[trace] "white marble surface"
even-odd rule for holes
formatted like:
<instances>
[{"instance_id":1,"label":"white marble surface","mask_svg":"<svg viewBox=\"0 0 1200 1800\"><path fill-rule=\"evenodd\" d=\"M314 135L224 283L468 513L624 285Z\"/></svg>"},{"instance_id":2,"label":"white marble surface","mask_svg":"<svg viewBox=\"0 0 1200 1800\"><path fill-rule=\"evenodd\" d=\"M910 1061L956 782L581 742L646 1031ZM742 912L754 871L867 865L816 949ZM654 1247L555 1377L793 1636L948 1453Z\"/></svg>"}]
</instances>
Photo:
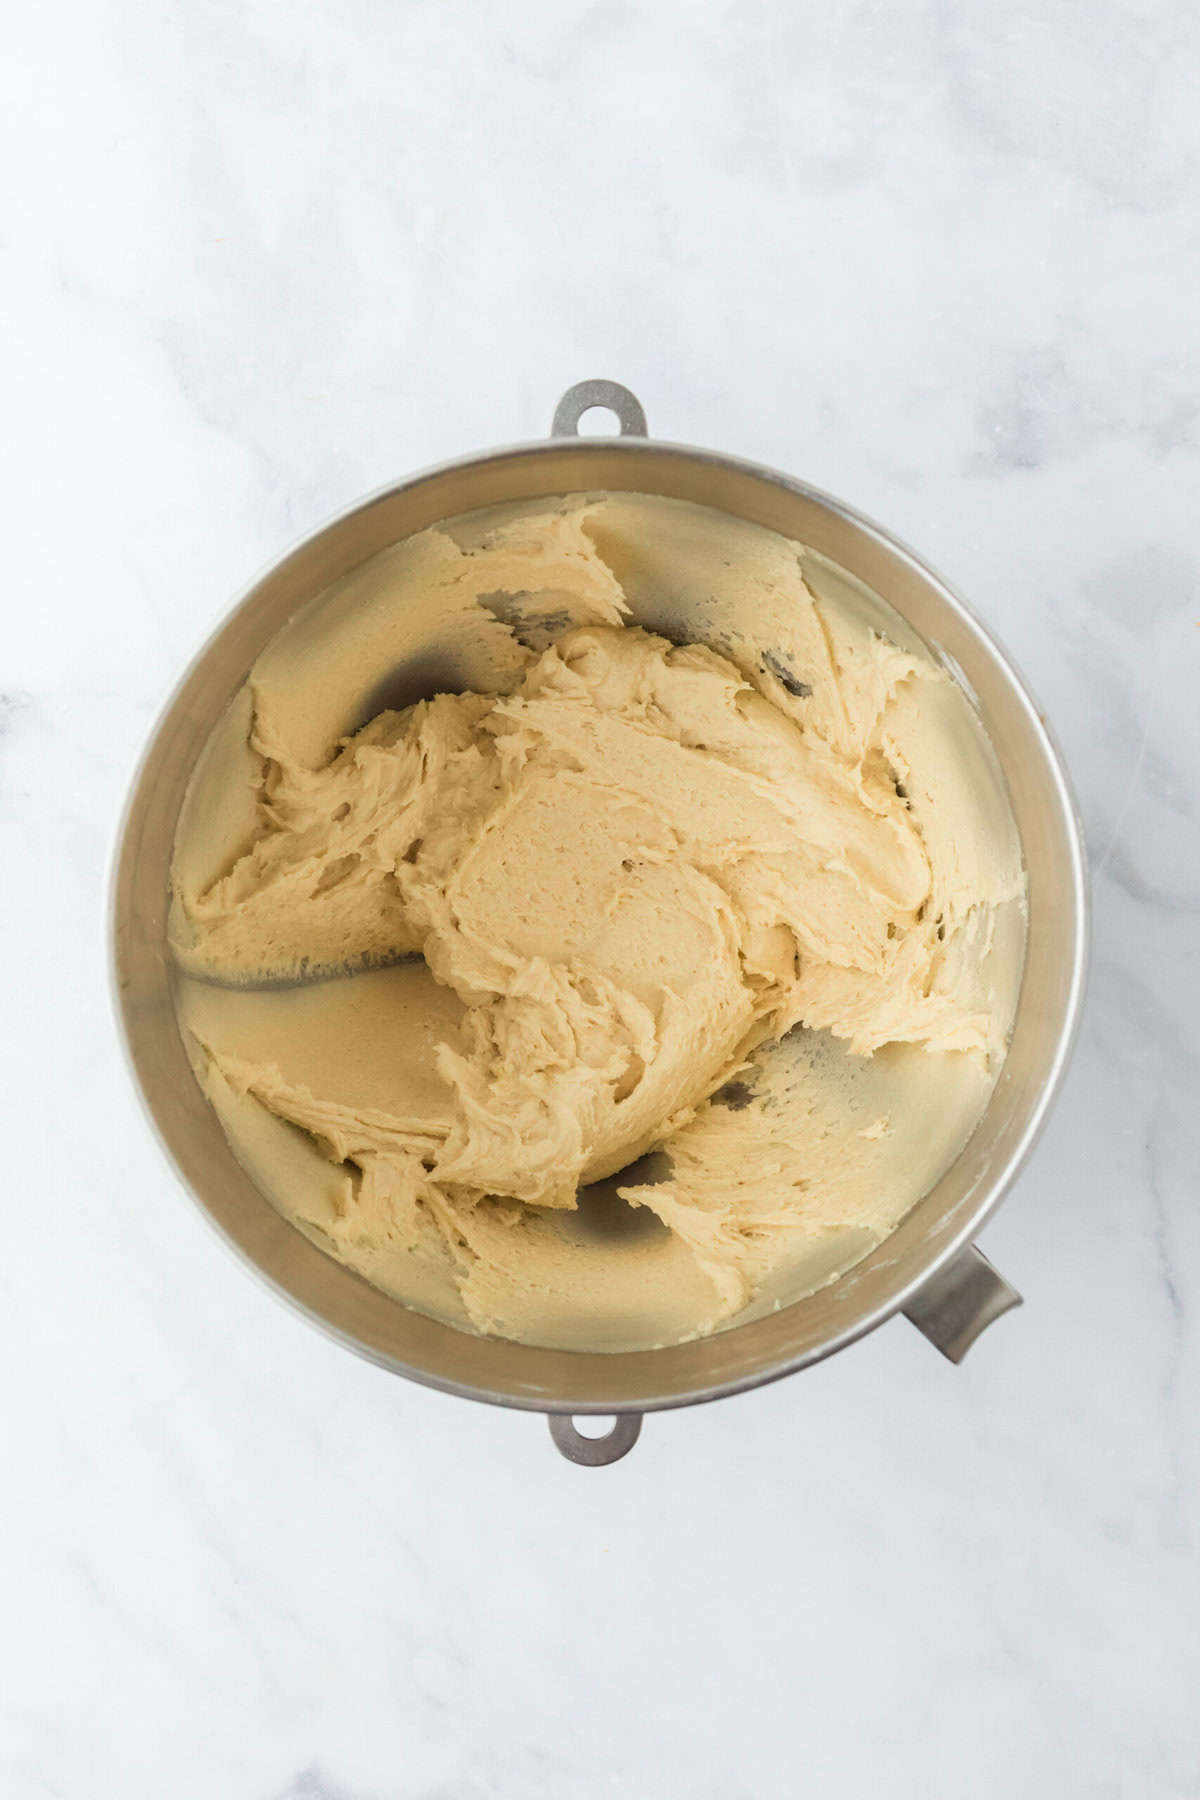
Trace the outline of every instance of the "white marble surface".
<instances>
[{"instance_id":1,"label":"white marble surface","mask_svg":"<svg viewBox=\"0 0 1200 1800\"><path fill-rule=\"evenodd\" d=\"M4 32L6 558L0 759L7 1222L0 1275L6 1425L0 1553L0 1792L25 1797L221 1800L749 1800L762 1794L1193 1799L1200 1790L1198 1031L1200 488L1200 16L1189 0L777 5L500 4L69 1L18 10ZM136 1111L108 1018L100 929L105 854L131 764L168 685L249 574L362 491L451 453L543 432L560 389L591 373L628 381L662 435L728 448L802 474L890 524L970 594L1028 673L1068 751L1090 832L1097 912L1093 992L1077 1062L1042 1149L983 1242L1028 1299L954 1370L900 1320L818 1370L736 1401L652 1420L626 1463L592 1474L559 1461L540 1422L419 1391L331 1347L248 1281L175 1188Z\"/></svg>"}]
</instances>

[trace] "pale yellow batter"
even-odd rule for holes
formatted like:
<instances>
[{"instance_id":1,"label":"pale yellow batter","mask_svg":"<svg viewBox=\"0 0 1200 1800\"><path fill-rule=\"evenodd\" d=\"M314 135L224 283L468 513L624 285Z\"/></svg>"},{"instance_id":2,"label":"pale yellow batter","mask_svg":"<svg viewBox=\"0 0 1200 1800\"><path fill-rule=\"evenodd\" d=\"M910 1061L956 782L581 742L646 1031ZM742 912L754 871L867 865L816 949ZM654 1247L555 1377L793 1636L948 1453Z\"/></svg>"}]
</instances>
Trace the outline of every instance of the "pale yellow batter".
<instances>
[{"instance_id":1,"label":"pale yellow batter","mask_svg":"<svg viewBox=\"0 0 1200 1800\"><path fill-rule=\"evenodd\" d=\"M678 1339L791 1298L852 1262L893 1227L961 1148L995 1081L1015 1003L1023 937L1020 847L991 753L965 695L892 614L796 544L697 508L639 496L609 496L447 523L377 557L277 636L217 732L193 783L177 841L173 919L182 1015L203 1081L241 1158L276 1203L337 1256L401 1298L475 1328L544 1343L621 1347Z\"/></svg>"}]
</instances>

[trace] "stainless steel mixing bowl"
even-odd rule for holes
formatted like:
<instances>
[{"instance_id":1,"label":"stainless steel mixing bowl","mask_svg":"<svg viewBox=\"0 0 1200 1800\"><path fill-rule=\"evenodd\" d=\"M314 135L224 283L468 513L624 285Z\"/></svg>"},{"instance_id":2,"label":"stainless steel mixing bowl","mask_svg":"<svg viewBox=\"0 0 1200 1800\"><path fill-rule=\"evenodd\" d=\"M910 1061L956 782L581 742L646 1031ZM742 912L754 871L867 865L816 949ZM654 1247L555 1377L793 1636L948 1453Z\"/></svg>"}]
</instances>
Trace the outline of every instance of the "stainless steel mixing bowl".
<instances>
[{"instance_id":1,"label":"stainless steel mixing bowl","mask_svg":"<svg viewBox=\"0 0 1200 1800\"><path fill-rule=\"evenodd\" d=\"M135 1077L158 1135L186 1186L223 1236L278 1294L344 1345L400 1374L465 1397L547 1413L558 1448L577 1462L612 1462L635 1442L645 1412L727 1396L800 1369L844 1347L901 1310L955 1362L989 1322L1020 1299L970 1242L1024 1162L1050 1107L1069 1057L1083 994L1087 935L1086 877L1081 833L1063 765L1039 712L1008 660L961 599L911 552L850 508L784 475L723 455L648 439L642 406L616 383L591 381L570 389L555 413L551 439L459 460L387 488L301 544L253 587L199 654L159 720L134 783L117 849L113 886L114 961L118 1011ZM555 1351L466 1333L405 1308L320 1251L279 1215L238 1163L191 1070L175 1019L166 933L169 872L177 817L192 770L210 730L269 639L299 606L380 550L446 517L499 503L595 489L635 491L699 503L805 542L858 577L902 614L971 693L1000 761L1021 837L1028 877L1028 944L1020 999L1007 1060L982 1121L953 1165L889 1238L831 1285L772 1314L691 1343L619 1354ZM617 414L621 437L578 437L580 417L597 405ZM570 1415L616 1414L609 1436L594 1439L576 1430Z\"/></svg>"}]
</instances>

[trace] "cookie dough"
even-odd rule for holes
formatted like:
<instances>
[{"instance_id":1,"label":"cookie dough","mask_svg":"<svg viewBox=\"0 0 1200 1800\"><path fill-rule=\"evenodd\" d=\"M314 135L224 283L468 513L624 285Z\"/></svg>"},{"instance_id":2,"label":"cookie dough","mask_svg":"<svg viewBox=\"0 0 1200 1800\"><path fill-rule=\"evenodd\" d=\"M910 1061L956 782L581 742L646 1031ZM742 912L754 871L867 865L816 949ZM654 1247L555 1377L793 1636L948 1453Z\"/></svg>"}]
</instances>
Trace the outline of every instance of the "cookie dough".
<instances>
[{"instance_id":1,"label":"cookie dough","mask_svg":"<svg viewBox=\"0 0 1200 1800\"><path fill-rule=\"evenodd\" d=\"M950 1161L980 1114L1002 1058L1020 971L1022 876L1017 838L990 751L963 692L901 625L795 544L678 503L615 495L451 523L397 546L291 625L261 658L199 768L177 838L172 929L184 1022L199 1074L240 1156L267 1192L334 1254L402 1298L473 1328L536 1341L620 1348L702 1332L825 1280L881 1239Z\"/></svg>"}]
</instances>

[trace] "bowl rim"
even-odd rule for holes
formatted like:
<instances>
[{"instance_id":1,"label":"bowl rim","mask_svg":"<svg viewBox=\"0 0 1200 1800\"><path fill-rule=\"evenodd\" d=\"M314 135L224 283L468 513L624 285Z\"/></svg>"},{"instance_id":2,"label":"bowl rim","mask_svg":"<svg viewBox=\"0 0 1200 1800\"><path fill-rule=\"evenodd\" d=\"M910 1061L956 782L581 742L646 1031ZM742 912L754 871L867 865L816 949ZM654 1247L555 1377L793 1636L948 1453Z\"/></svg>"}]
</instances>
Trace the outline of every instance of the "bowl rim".
<instances>
[{"instance_id":1,"label":"bowl rim","mask_svg":"<svg viewBox=\"0 0 1200 1800\"><path fill-rule=\"evenodd\" d=\"M771 466L715 450L663 439L620 436L553 437L506 444L447 459L375 488L294 539L247 582L192 655L155 716L135 758L110 844L106 882L106 960L112 1017L123 1057L143 1115L177 1181L223 1246L275 1298L331 1340L372 1363L436 1391L520 1411L575 1416L657 1412L712 1402L779 1381L848 1347L900 1313L965 1250L1011 1189L1042 1133L1065 1078L1078 1037L1086 993L1091 937L1091 907L1084 829L1062 751L1022 672L964 596L905 541L846 501ZM407 1363L337 1325L292 1292L228 1233L183 1171L147 1096L137 1069L122 993L120 886L130 829L157 741L185 689L213 646L266 580L323 537L392 498L457 472L550 454L593 453L598 448L647 462L665 456L681 457L760 482L815 505L858 530L932 588L970 632L977 634L1002 671L1039 747L1065 830L1070 896L1071 971L1054 1048L1019 1138L973 1208L916 1274L864 1314L821 1341L764 1366L680 1392L652 1393L633 1402L590 1399L562 1400L534 1393L501 1392ZM596 1358L608 1352L555 1352ZM654 493L633 485L612 491Z\"/></svg>"}]
</instances>

